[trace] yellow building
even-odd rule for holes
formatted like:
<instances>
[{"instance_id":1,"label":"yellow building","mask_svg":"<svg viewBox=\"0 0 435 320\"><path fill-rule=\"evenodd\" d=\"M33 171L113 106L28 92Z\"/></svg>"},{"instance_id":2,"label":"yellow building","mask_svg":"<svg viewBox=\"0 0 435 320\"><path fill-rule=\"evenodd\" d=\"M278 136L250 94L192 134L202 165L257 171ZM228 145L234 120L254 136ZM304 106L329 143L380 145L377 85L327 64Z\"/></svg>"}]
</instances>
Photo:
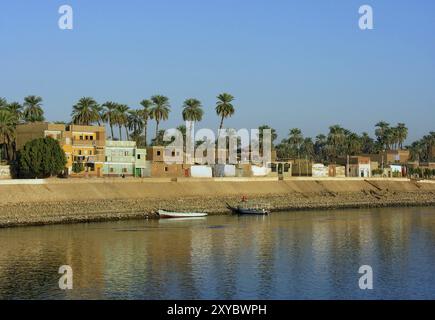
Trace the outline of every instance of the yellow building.
<instances>
[{"instance_id":1,"label":"yellow building","mask_svg":"<svg viewBox=\"0 0 435 320\"><path fill-rule=\"evenodd\" d=\"M101 126L90 126L53 124L44 122L31 123L21 124L17 126L17 132L16 141L18 150L22 148L28 141L38 138L51 137L58 140L66 155L67 161L67 169L70 174L79 175L102 176L102 170L105 159L105 128ZM81 164L84 170L79 173L73 173L73 163Z\"/></svg>"}]
</instances>

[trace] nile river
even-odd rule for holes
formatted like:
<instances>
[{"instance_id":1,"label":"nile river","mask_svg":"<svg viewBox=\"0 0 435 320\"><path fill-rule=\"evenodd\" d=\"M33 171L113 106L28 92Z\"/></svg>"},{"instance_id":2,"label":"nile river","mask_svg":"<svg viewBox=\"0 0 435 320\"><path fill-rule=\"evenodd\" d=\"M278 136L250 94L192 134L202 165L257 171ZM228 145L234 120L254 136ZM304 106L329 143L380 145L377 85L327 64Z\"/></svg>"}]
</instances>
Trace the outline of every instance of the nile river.
<instances>
[{"instance_id":1,"label":"nile river","mask_svg":"<svg viewBox=\"0 0 435 320\"><path fill-rule=\"evenodd\" d=\"M133 221L0 229L0 298L5 299L435 299L435 208L405 208L274 213L265 217L214 216L202 219L189 220ZM61 290L58 285L59 277L58 270L61 265L70 265L73 271L73 290ZM358 283L360 265L370 265L373 271L373 290L360 290Z\"/></svg>"}]
</instances>

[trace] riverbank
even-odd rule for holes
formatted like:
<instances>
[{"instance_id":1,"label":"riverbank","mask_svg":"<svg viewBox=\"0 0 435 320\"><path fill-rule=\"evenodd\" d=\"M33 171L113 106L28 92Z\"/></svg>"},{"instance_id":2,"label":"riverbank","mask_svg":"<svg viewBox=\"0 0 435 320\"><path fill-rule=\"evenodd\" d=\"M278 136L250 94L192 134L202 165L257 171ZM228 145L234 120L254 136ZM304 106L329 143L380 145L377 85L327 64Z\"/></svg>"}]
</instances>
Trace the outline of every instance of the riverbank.
<instances>
[{"instance_id":1,"label":"riverbank","mask_svg":"<svg viewBox=\"0 0 435 320\"><path fill-rule=\"evenodd\" d=\"M158 208L191 211L203 211L212 214L222 214L229 213L225 203L235 204L243 195L269 205L271 211L350 208L420 206L435 206L435 183L414 182L405 180L359 179L320 179L306 178L280 181L273 179L196 180L184 179L173 181L166 179L128 179L50 180L18 183L12 181L6 184L0 184L0 227L100 221L145 218L155 218Z\"/></svg>"}]
</instances>

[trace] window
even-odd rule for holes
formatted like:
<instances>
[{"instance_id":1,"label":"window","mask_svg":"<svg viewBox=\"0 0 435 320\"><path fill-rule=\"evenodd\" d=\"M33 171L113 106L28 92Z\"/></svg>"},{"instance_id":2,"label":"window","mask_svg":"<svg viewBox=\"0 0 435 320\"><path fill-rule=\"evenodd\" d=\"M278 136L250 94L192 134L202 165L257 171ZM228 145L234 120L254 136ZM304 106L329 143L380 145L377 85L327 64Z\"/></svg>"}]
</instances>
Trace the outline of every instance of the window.
<instances>
[{"instance_id":1,"label":"window","mask_svg":"<svg viewBox=\"0 0 435 320\"><path fill-rule=\"evenodd\" d=\"M113 173L114 172L114 168L112 167L110 167L110 172Z\"/></svg>"},{"instance_id":2,"label":"window","mask_svg":"<svg viewBox=\"0 0 435 320\"><path fill-rule=\"evenodd\" d=\"M175 151L172 151L172 155L174 158L175 154Z\"/></svg>"},{"instance_id":3,"label":"window","mask_svg":"<svg viewBox=\"0 0 435 320\"><path fill-rule=\"evenodd\" d=\"M83 136L80 136L79 139L82 140L83 140Z\"/></svg>"},{"instance_id":4,"label":"window","mask_svg":"<svg viewBox=\"0 0 435 320\"><path fill-rule=\"evenodd\" d=\"M78 154L81 155L82 155L82 151L80 150L78 150Z\"/></svg>"},{"instance_id":5,"label":"window","mask_svg":"<svg viewBox=\"0 0 435 320\"><path fill-rule=\"evenodd\" d=\"M157 151L157 156L160 156L161 155L161 151Z\"/></svg>"},{"instance_id":6,"label":"window","mask_svg":"<svg viewBox=\"0 0 435 320\"><path fill-rule=\"evenodd\" d=\"M122 172L125 173L127 173L127 168L123 168Z\"/></svg>"},{"instance_id":7,"label":"window","mask_svg":"<svg viewBox=\"0 0 435 320\"><path fill-rule=\"evenodd\" d=\"M85 140L88 140L88 136L86 134L85 136Z\"/></svg>"},{"instance_id":8,"label":"window","mask_svg":"<svg viewBox=\"0 0 435 320\"><path fill-rule=\"evenodd\" d=\"M93 140L93 136L91 136L88 138L92 141Z\"/></svg>"},{"instance_id":9,"label":"window","mask_svg":"<svg viewBox=\"0 0 435 320\"><path fill-rule=\"evenodd\" d=\"M139 160L141 159L141 155L139 153L137 156L138 161Z\"/></svg>"},{"instance_id":10,"label":"window","mask_svg":"<svg viewBox=\"0 0 435 320\"><path fill-rule=\"evenodd\" d=\"M89 153L89 155L92 155L92 150L90 150Z\"/></svg>"},{"instance_id":11,"label":"window","mask_svg":"<svg viewBox=\"0 0 435 320\"><path fill-rule=\"evenodd\" d=\"M165 172L168 172L168 168L169 167L165 166Z\"/></svg>"}]
</instances>

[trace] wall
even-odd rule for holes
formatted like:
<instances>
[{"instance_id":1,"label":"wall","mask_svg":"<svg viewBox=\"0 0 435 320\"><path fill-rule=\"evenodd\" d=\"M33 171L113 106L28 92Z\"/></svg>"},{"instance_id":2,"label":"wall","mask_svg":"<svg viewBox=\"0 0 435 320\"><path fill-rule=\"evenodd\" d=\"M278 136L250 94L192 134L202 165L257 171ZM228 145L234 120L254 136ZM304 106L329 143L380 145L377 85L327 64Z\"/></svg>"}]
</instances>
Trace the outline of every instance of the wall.
<instances>
[{"instance_id":1,"label":"wall","mask_svg":"<svg viewBox=\"0 0 435 320\"><path fill-rule=\"evenodd\" d=\"M10 173L10 167L7 165L0 165L0 179L9 179L11 178Z\"/></svg>"}]
</instances>

